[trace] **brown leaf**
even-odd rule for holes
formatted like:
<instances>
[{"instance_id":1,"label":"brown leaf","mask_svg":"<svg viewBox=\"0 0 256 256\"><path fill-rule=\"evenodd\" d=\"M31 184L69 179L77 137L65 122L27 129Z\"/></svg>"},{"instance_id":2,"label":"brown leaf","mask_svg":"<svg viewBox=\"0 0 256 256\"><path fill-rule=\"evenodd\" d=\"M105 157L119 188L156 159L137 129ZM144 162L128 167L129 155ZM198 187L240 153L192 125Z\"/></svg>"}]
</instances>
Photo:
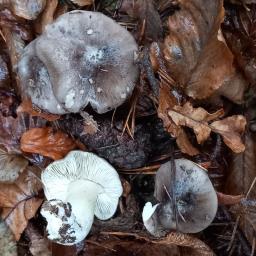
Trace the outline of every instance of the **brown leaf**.
<instances>
[{"instance_id":1,"label":"brown leaf","mask_svg":"<svg viewBox=\"0 0 256 256\"><path fill-rule=\"evenodd\" d=\"M84 6L91 5L93 4L93 0L70 0L75 4L76 4L80 6Z\"/></svg>"},{"instance_id":2,"label":"brown leaf","mask_svg":"<svg viewBox=\"0 0 256 256\"><path fill-rule=\"evenodd\" d=\"M226 82L235 80L235 69L233 65L233 55L224 42L218 40L218 31L224 16L223 0L214 1L208 0L192 1L180 0L180 10L175 12L175 14L169 17L169 28L170 34L165 38L164 47L164 55L172 78L179 84L184 87L188 96L198 99L203 99L210 96L224 84L229 84L229 90L232 90L231 83ZM244 90L244 82L238 85Z\"/></svg>"},{"instance_id":3,"label":"brown leaf","mask_svg":"<svg viewBox=\"0 0 256 256\"><path fill-rule=\"evenodd\" d=\"M32 255L35 256L52 256L52 252L49 249L49 240L47 240L47 238L41 235L35 227L30 223L29 223L26 229L26 235L29 237L30 241L30 245L29 249Z\"/></svg>"},{"instance_id":4,"label":"brown leaf","mask_svg":"<svg viewBox=\"0 0 256 256\"><path fill-rule=\"evenodd\" d=\"M162 119L165 128L170 134L176 138L177 145L178 145L182 152L188 154L192 156L198 154L199 152L190 142L186 134L182 128L177 126L169 117L168 114L168 110L173 108L178 102L174 95L170 90L168 86L165 82L161 81L161 83L159 93L159 100L158 113L158 117Z\"/></svg>"},{"instance_id":5,"label":"brown leaf","mask_svg":"<svg viewBox=\"0 0 256 256\"><path fill-rule=\"evenodd\" d=\"M216 192L217 194L218 199L218 203L221 205L230 205L239 204L244 197L244 195L228 195L220 192Z\"/></svg>"},{"instance_id":6,"label":"brown leaf","mask_svg":"<svg viewBox=\"0 0 256 256\"><path fill-rule=\"evenodd\" d=\"M151 0L123 0L122 5L119 11L124 12L125 12L130 16L139 20L139 24L138 26L140 31L138 31L138 40L141 41L144 39L147 42L158 41L162 36L163 32L161 20L153 1Z\"/></svg>"},{"instance_id":7,"label":"brown leaf","mask_svg":"<svg viewBox=\"0 0 256 256\"><path fill-rule=\"evenodd\" d=\"M28 165L28 161L20 155L12 154L8 153L5 148L0 145L0 182L11 183L15 181Z\"/></svg>"},{"instance_id":8,"label":"brown leaf","mask_svg":"<svg viewBox=\"0 0 256 256\"><path fill-rule=\"evenodd\" d=\"M36 116L41 117L49 121L55 121L59 119L60 117L60 115L58 115L47 113L40 109L34 106L33 105L30 99L26 99L22 101L22 102L16 110L17 114L25 112L31 115L32 116Z\"/></svg>"},{"instance_id":9,"label":"brown leaf","mask_svg":"<svg viewBox=\"0 0 256 256\"><path fill-rule=\"evenodd\" d=\"M188 102L183 105L184 106L179 106L177 105L173 107L173 109L168 111L169 116L177 126L185 126L189 127L194 130L198 143L200 144L204 142L210 136L211 130L207 122L208 122L217 118L223 114L223 110L216 111L215 113L211 114L206 111L202 108L193 108L192 104Z\"/></svg>"},{"instance_id":10,"label":"brown leaf","mask_svg":"<svg viewBox=\"0 0 256 256\"><path fill-rule=\"evenodd\" d=\"M17 248L16 243L12 234L9 229L6 225L1 219L0 221L0 234L1 234L0 238L0 242L1 254L4 256L17 256Z\"/></svg>"},{"instance_id":11,"label":"brown leaf","mask_svg":"<svg viewBox=\"0 0 256 256\"><path fill-rule=\"evenodd\" d=\"M98 130L98 126L97 122L93 119L93 116L89 115L87 112L83 111L79 113L83 117L84 123L84 127L83 131L81 135L89 134L91 135L95 134Z\"/></svg>"},{"instance_id":12,"label":"brown leaf","mask_svg":"<svg viewBox=\"0 0 256 256\"><path fill-rule=\"evenodd\" d=\"M34 216L41 204L43 200L37 196L39 192L42 188L40 180L36 177L40 172L39 170L28 167L25 171L21 173L19 177L14 183L10 184L1 184L0 197L0 208L2 208L1 216L14 234L16 240L18 241L22 233L26 227L29 219L30 219Z\"/></svg>"},{"instance_id":13,"label":"brown leaf","mask_svg":"<svg viewBox=\"0 0 256 256\"><path fill-rule=\"evenodd\" d=\"M236 115L234 116L228 117L222 120L213 122L210 126L213 131L220 134L223 138L224 141L226 145L230 148L236 153L240 153L244 151L245 147L241 139L241 134L244 132L246 124L246 120L244 116L240 115Z\"/></svg>"},{"instance_id":14,"label":"brown leaf","mask_svg":"<svg viewBox=\"0 0 256 256\"><path fill-rule=\"evenodd\" d=\"M49 157L55 160L63 158L68 152L76 148L78 146L73 139L69 137L65 132L59 131L54 132L52 128L48 127L42 128L33 128L24 133L21 138L21 150L25 152L36 153Z\"/></svg>"},{"instance_id":15,"label":"brown leaf","mask_svg":"<svg viewBox=\"0 0 256 256\"><path fill-rule=\"evenodd\" d=\"M251 186L254 179L255 179L256 169L256 133L251 133L248 129L244 136L245 148L245 152L238 154L233 154L231 161L229 163L229 170L228 175L225 186L225 193L232 194L242 194L246 195L248 191ZM256 226L256 221L255 212L249 209L245 211L240 215L241 211L236 206L232 206L233 212L236 217L240 216L240 220L239 224L249 242L252 244L255 236ZM254 185L251 190L250 194L247 196L248 200L255 200L256 196L256 186Z\"/></svg>"},{"instance_id":16,"label":"brown leaf","mask_svg":"<svg viewBox=\"0 0 256 256\"><path fill-rule=\"evenodd\" d=\"M43 12L42 13L36 21L35 24L35 28L37 33L40 34L44 31L46 26L51 23L52 23L54 19L54 15L57 7L58 5L58 0L46 0L46 5Z\"/></svg>"},{"instance_id":17,"label":"brown leaf","mask_svg":"<svg viewBox=\"0 0 256 256\"><path fill-rule=\"evenodd\" d=\"M137 239L138 240L146 241L146 242L163 246L168 246L175 245L185 247L187 247L191 249L190 253L192 253L192 255L201 255L214 256L214 254L210 248L203 242L199 239L193 236L176 232L172 232L167 235L166 237L156 240L155 240L150 237L148 237L143 234L132 233L114 232L100 232L103 234L108 235L112 235L120 237L133 237Z\"/></svg>"}]
</instances>

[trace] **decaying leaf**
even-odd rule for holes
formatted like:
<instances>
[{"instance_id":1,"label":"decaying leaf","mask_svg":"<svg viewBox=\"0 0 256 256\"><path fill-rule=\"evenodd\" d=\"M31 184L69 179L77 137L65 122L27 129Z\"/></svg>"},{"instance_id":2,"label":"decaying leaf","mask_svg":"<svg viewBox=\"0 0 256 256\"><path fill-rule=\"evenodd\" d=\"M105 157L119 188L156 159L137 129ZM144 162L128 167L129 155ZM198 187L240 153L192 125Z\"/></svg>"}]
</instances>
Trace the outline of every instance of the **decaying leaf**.
<instances>
[{"instance_id":1,"label":"decaying leaf","mask_svg":"<svg viewBox=\"0 0 256 256\"><path fill-rule=\"evenodd\" d=\"M144 234L131 233L115 232L101 232L102 234L109 235L113 235L119 237L133 237L137 240L148 242L150 247L150 244L160 245L164 247L166 246L167 248L174 245L188 248L190 249L189 254L190 255L214 256L214 254L210 248L203 242L199 239L193 236L176 232L172 232L167 235L166 237L156 240L153 239L148 237ZM181 254L176 254L179 255Z\"/></svg>"},{"instance_id":2,"label":"decaying leaf","mask_svg":"<svg viewBox=\"0 0 256 256\"><path fill-rule=\"evenodd\" d=\"M17 242L26 227L29 219L33 218L37 211L43 200L43 199L38 197L38 192L42 189L41 183L38 177L40 170L31 167L27 167L25 171L23 171L15 182L11 184L5 184L1 183L0 196L0 208L2 209L1 216L5 222L9 227L13 233Z\"/></svg>"},{"instance_id":3,"label":"decaying leaf","mask_svg":"<svg viewBox=\"0 0 256 256\"><path fill-rule=\"evenodd\" d=\"M31 128L40 127L45 126L45 125L47 121L44 119L37 117L30 117L28 114L24 113L19 114L17 118L15 118L11 116L6 117L4 116L0 113L0 144L4 145L4 146L8 151L17 153L21 153L20 146L20 139L23 133Z\"/></svg>"},{"instance_id":4,"label":"decaying leaf","mask_svg":"<svg viewBox=\"0 0 256 256\"><path fill-rule=\"evenodd\" d=\"M1 219L0 222L0 244L1 254L4 256L17 256L17 248L16 243L12 234L9 229L6 225Z\"/></svg>"},{"instance_id":5,"label":"decaying leaf","mask_svg":"<svg viewBox=\"0 0 256 256\"><path fill-rule=\"evenodd\" d=\"M83 117L84 123L84 128L82 132L82 135L89 134L91 135L94 134L98 131L98 127L97 123L93 118L93 116L89 115L87 112L83 111L79 113Z\"/></svg>"},{"instance_id":6,"label":"decaying leaf","mask_svg":"<svg viewBox=\"0 0 256 256\"><path fill-rule=\"evenodd\" d=\"M44 9L44 10L40 16L36 21L35 25L36 29L36 32L40 34L45 30L46 25L47 25L53 22L54 18L54 14L58 5L58 0L46 0L46 5Z\"/></svg>"},{"instance_id":7,"label":"decaying leaf","mask_svg":"<svg viewBox=\"0 0 256 256\"><path fill-rule=\"evenodd\" d=\"M9 72L7 64L3 57L3 56L0 55L0 88L8 88L9 84L9 80L10 78L9 76Z\"/></svg>"},{"instance_id":8,"label":"decaying leaf","mask_svg":"<svg viewBox=\"0 0 256 256\"><path fill-rule=\"evenodd\" d=\"M28 161L20 155L12 154L8 153L5 149L5 148L0 145L0 182L11 183L15 181L28 165Z\"/></svg>"},{"instance_id":9,"label":"decaying leaf","mask_svg":"<svg viewBox=\"0 0 256 256\"><path fill-rule=\"evenodd\" d=\"M33 128L24 133L21 138L21 150L25 152L36 153L46 156L55 160L63 158L68 152L77 147L76 142L65 133L61 131L57 131L55 132L52 128L48 127L42 128Z\"/></svg>"},{"instance_id":10,"label":"decaying leaf","mask_svg":"<svg viewBox=\"0 0 256 256\"><path fill-rule=\"evenodd\" d=\"M223 205L230 205L239 204L244 197L244 195L228 195L220 192L216 192L218 199L218 204Z\"/></svg>"},{"instance_id":11,"label":"decaying leaf","mask_svg":"<svg viewBox=\"0 0 256 256\"><path fill-rule=\"evenodd\" d=\"M93 4L94 0L70 0L75 4L76 4L80 6L84 6L91 5Z\"/></svg>"},{"instance_id":12,"label":"decaying leaf","mask_svg":"<svg viewBox=\"0 0 256 256\"><path fill-rule=\"evenodd\" d=\"M187 94L191 97L198 99L203 99L209 97L225 83L230 85L228 89L232 90L231 81L237 78L235 76L236 71L233 65L233 55L224 42L218 40L218 32L224 17L223 0L212 1L208 0L192 1L180 0L180 10L176 11L174 15L170 16L168 22L170 34L165 38L164 47L164 55L172 78L179 84L184 87ZM240 83L241 90L244 92L244 83ZM234 101L235 99L229 98Z\"/></svg>"},{"instance_id":13,"label":"decaying leaf","mask_svg":"<svg viewBox=\"0 0 256 256\"><path fill-rule=\"evenodd\" d=\"M17 113L21 113L25 112L29 114L31 115L29 116L36 116L41 117L49 121L54 121L59 119L61 117L58 115L47 113L40 109L34 106L33 105L30 99L26 99L20 104L16 111Z\"/></svg>"},{"instance_id":14,"label":"decaying leaf","mask_svg":"<svg viewBox=\"0 0 256 256\"><path fill-rule=\"evenodd\" d=\"M256 194L256 186L251 187L256 175L256 135L248 131L244 135L245 148L245 152L235 155L233 155L229 165L229 174L225 186L225 192L229 194L242 194L246 195L250 188L252 188L248 196L248 200L255 200ZM249 242L252 244L255 236L256 226L256 221L254 209L249 207L241 212L241 209L233 205L233 212L236 217L240 216L239 224Z\"/></svg>"},{"instance_id":15,"label":"decaying leaf","mask_svg":"<svg viewBox=\"0 0 256 256\"><path fill-rule=\"evenodd\" d=\"M0 0L0 9L5 8L10 8L14 13L16 15L29 20L32 20L36 18L44 8L46 0Z\"/></svg>"},{"instance_id":16,"label":"decaying leaf","mask_svg":"<svg viewBox=\"0 0 256 256\"><path fill-rule=\"evenodd\" d=\"M32 255L35 256L52 256L52 252L49 249L49 240L47 240L47 238L41 235L37 229L30 223L29 223L26 229L26 233L30 240L30 245L29 249Z\"/></svg>"},{"instance_id":17,"label":"decaying leaf","mask_svg":"<svg viewBox=\"0 0 256 256\"><path fill-rule=\"evenodd\" d=\"M241 138L241 134L244 132L246 124L246 120L244 116L240 115L237 115L229 117L219 121L216 121L210 124L211 129L222 136L225 143L228 147L232 149L232 151L236 153L240 153L244 151L245 147L243 143Z\"/></svg>"},{"instance_id":18,"label":"decaying leaf","mask_svg":"<svg viewBox=\"0 0 256 256\"><path fill-rule=\"evenodd\" d=\"M139 20L139 27L138 38L141 42L143 39L147 42L150 42L159 40L159 38L162 38L163 32L161 20L153 1L151 0L123 0L122 5L119 11L124 12L125 12L130 16Z\"/></svg>"}]
</instances>

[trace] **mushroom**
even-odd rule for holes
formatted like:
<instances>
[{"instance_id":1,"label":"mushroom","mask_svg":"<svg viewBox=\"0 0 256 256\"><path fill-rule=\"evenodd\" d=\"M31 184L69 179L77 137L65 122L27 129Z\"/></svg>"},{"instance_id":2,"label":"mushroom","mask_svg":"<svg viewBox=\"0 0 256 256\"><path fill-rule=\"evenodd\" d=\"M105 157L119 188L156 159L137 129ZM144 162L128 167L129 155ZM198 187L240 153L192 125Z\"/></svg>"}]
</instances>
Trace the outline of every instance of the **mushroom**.
<instances>
[{"instance_id":1,"label":"mushroom","mask_svg":"<svg viewBox=\"0 0 256 256\"><path fill-rule=\"evenodd\" d=\"M113 20L99 12L81 11L73 11L62 15L53 23L47 26L45 32L26 47L19 63L17 71L20 79L22 97L30 97L33 104L53 114L78 113L89 104L98 113L104 113L117 107L124 103L126 99L130 96L132 92L139 74L138 66L134 62L134 57L138 47L133 37L126 29L122 27Z\"/></svg>"},{"instance_id":2,"label":"mushroom","mask_svg":"<svg viewBox=\"0 0 256 256\"><path fill-rule=\"evenodd\" d=\"M159 202L159 203L153 206L149 201L144 205L142 216L145 227L153 236L160 236L169 230L174 230L185 233L197 233L208 227L215 217L218 205L216 192L205 170L201 167L193 162L186 159L179 159L174 160L175 166L173 169L170 161L162 165L156 173L155 184L155 190L154 195Z\"/></svg>"},{"instance_id":3,"label":"mushroom","mask_svg":"<svg viewBox=\"0 0 256 256\"><path fill-rule=\"evenodd\" d=\"M94 215L101 220L105 220L111 218L115 213L118 203L119 198L122 193L122 186L118 175L115 169L103 159L91 153L79 151L71 151L65 158L52 163L42 172L41 179L43 183L45 195L48 201L44 203L41 209L41 213L46 219L48 223L47 228L48 238L60 244L69 245L75 244L83 240L89 232L93 223Z\"/></svg>"}]
</instances>

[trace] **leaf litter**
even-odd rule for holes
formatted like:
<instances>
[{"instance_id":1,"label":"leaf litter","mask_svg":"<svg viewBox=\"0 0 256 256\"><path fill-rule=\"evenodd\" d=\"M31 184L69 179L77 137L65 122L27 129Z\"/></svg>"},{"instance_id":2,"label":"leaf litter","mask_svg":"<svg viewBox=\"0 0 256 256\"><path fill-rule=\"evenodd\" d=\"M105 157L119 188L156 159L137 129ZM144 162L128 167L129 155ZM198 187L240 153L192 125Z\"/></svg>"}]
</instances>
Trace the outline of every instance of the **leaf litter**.
<instances>
[{"instance_id":1,"label":"leaf litter","mask_svg":"<svg viewBox=\"0 0 256 256\"><path fill-rule=\"evenodd\" d=\"M255 174L254 139L256 114L254 110L255 88L255 1L232 1L211 0L148 1L140 0L108 1L54 1L42 0L25 6L21 1L0 1L0 189L1 235L8 226L13 235L7 242L0 238L1 247L16 256L16 239L20 255L52 255L168 255L253 255L255 247ZM136 85L136 96L115 110L103 115L96 114L89 106L78 114L54 115L34 106L29 99L20 99L21 91L19 81L16 75L18 62L25 46L39 35L61 14L77 9L102 12L129 30L140 46L137 61L140 68L140 78ZM41 170L54 160L61 159L70 151L78 148L91 151L104 158L118 169L126 189L120 201L116 215L108 221L95 221L90 235L81 245L66 247L52 243L45 237L45 223L38 211L44 199L40 176ZM159 240L146 233L141 218L142 206L153 197L155 171L165 162L173 158L189 158L206 167L217 192L220 207L212 226L196 235L190 235L171 232Z\"/></svg>"}]
</instances>

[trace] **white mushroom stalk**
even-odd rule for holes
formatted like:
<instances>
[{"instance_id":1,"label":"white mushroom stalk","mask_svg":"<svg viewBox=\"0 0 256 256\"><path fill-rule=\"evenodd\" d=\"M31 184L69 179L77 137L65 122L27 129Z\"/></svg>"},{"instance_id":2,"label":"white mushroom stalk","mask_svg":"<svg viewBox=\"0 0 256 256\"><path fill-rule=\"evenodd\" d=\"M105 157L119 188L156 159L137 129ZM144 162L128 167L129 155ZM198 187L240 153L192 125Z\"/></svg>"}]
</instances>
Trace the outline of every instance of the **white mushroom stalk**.
<instances>
[{"instance_id":1,"label":"white mushroom stalk","mask_svg":"<svg viewBox=\"0 0 256 256\"><path fill-rule=\"evenodd\" d=\"M104 160L91 153L79 151L72 151L63 159L52 163L42 172L42 181L44 185L44 189L47 200L44 204L41 210L41 214L45 217L48 223L47 228L48 238L58 243L66 245L72 245L81 241L87 236L92 226L95 214L100 220L105 220L111 218L115 213L118 203L119 198L122 193L122 186L117 173L113 167Z\"/></svg>"}]
</instances>

